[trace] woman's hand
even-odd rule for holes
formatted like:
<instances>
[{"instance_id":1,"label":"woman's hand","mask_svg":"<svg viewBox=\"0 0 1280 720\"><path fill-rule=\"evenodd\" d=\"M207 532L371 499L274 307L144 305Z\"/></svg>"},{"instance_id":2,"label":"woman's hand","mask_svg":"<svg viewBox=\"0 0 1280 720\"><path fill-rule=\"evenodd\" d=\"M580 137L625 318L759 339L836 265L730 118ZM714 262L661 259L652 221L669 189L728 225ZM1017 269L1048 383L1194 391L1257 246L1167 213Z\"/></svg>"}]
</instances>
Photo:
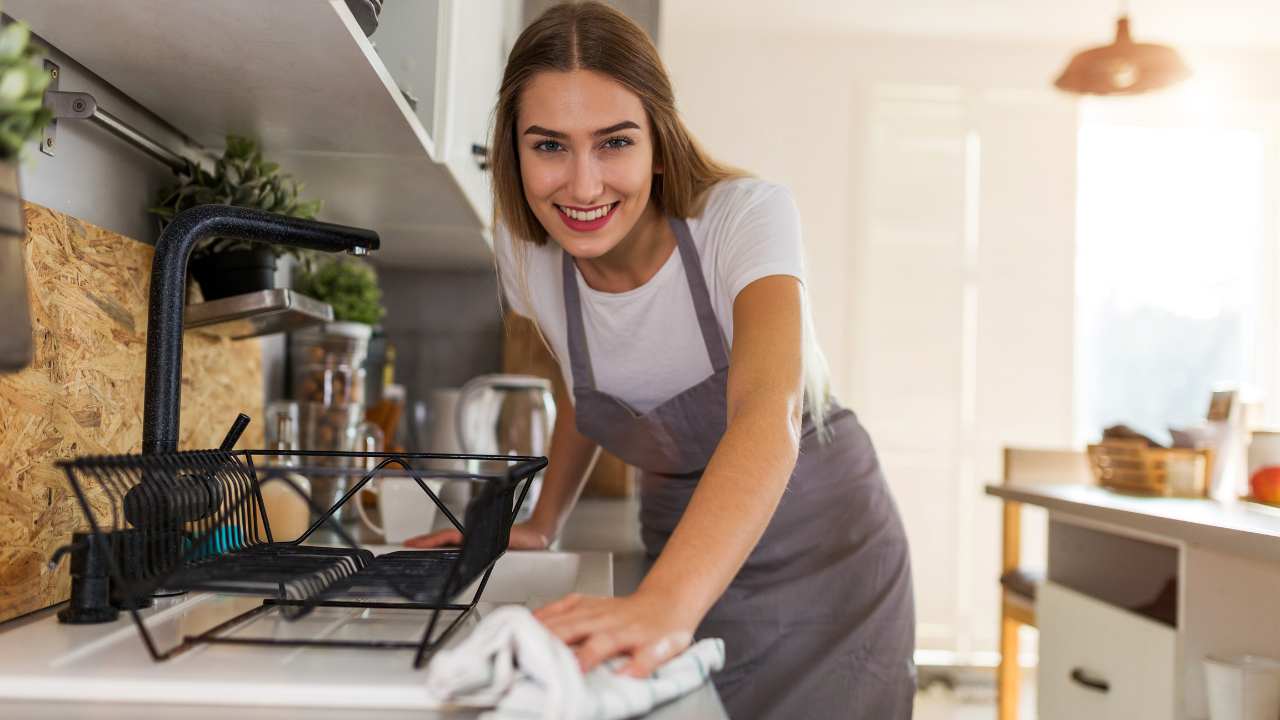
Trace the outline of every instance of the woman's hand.
<instances>
[{"instance_id":1,"label":"woman's hand","mask_svg":"<svg viewBox=\"0 0 1280 720\"><path fill-rule=\"evenodd\" d=\"M512 525L509 541L509 549L516 550L546 550L550 544L550 537L529 521ZM407 539L404 543L406 547L425 548L434 548L460 545L462 541L462 535L455 527Z\"/></svg>"},{"instance_id":2,"label":"woman's hand","mask_svg":"<svg viewBox=\"0 0 1280 720\"><path fill-rule=\"evenodd\" d=\"M662 594L637 592L631 595L617 598L595 597L571 594L536 611L535 616L558 638L572 647L583 672L588 672L601 663L616 656L625 655L631 659L619 672L634 677L648 677L658 667L687 648L691 643L698 620L679 610L671 597Z\"/></svg>"}]
</instances>

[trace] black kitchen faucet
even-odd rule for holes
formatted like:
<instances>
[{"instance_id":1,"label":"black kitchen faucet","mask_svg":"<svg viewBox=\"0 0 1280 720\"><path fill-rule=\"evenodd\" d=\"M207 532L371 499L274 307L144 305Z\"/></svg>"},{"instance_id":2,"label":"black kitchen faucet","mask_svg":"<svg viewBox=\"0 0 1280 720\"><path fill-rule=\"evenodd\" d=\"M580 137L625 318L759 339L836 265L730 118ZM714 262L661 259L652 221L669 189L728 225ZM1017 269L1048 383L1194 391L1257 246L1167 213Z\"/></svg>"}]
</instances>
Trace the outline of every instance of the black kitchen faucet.
<instances>
[{"instance_id":1,"label":"black kitchen faucet","mask_svg":"<svg viewBox=\"0 0 1280 720\"><path fill-rule=\"evenodd\" d=\"M225 205L202 205L180 212L169 224L158 239L152 266L148 319L142 450L144 454L171 452L178 448L186 268L189 255L198 241L212 236L290 246L328 252L347 252L361 256L380 247L379 235L370 230L290 217L259 210Z\"/></svg>"}]
</instances>

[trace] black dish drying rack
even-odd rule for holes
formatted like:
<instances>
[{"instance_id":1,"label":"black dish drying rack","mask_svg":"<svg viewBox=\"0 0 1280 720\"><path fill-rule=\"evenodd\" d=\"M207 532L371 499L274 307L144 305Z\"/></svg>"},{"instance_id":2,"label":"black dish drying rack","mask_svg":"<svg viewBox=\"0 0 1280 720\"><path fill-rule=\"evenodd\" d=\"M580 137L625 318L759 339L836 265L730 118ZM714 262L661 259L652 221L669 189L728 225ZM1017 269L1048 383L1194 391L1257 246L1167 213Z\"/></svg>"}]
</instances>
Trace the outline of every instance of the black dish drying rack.
<instances>
[{"instance_id":1,"label":"black dish drying rack","mask_svg":"<svg viewBox=\"0 0 1280 720\"><path fill-rule=\"evenodd\" d=\"M496 561L506 551L511 527L535 475L548 463L545 457L415 453L249 450L209 450L140 455L86 457L60 462L90 527L89 532L77 534L72 546L73 591L65 622L98 622L115 617L116 608L129 612L152 659L161 662L202 643L416 650L412 665L420 669L478 603ZM464 538L457 548L400 551L378 556L363 548L333 516L376 476L415 482ZM319 638L255 638L230 635L256 616L272 610L293 621L320 607L432 610L421 638L415 641L336 640ZM160 649L139 612L157 595L201 591L261 596L263 603L197 635L185 635L175 647ZM285 483L309 505L313 523L299 538L289 541L274 541L263 500L261 486L273 482ZM359 478L330 508L321 508L287 478L290 472L341 474ZM472 482L472 495L461 522L425 482L426 478ZM334 547L307 543L322 528L340 539ZM435 633L443 611L459 612L440 633ZM455 603L455 596L478 580L474 595ZM284 458L292 458L299 466L281 467ZM455 469L458 461L466 462L466 470Z\"/></svg>"}]
</instances>

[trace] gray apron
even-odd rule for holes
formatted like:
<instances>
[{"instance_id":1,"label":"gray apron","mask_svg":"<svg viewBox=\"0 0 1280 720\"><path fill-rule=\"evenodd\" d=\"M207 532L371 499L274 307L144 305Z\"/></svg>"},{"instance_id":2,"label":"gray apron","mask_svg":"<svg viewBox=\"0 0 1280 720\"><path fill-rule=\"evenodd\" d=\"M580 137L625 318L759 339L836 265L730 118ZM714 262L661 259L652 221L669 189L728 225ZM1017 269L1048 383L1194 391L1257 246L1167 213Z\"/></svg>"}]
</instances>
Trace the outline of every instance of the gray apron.
<instances>
[{"instance_id":1,"label":"gray apron","mask_svg":"<svg viewBox=\"0 0 1280 720\"><path fill-rule=\"evenodd\" d=\"M833 404L827 418L830 437L822 443L809 417L805 418L799 458L782 499L756 548L698 628L696 637L721 637L726 643L726 667L713 678L726 709L734 719L860 718L886 720L911 717L915 688L913 595L906 536L869 437L852 412ZM563 284L577 429L609 451L641 470L641 520L643 540L650 563L658 556L681 517L702 472L725 431L729 357L687 224L681 219L670 220L714 374L643 414L596 388L584 328L576 270L571 255L563 254Z\"/></svg>"}]
</instances>

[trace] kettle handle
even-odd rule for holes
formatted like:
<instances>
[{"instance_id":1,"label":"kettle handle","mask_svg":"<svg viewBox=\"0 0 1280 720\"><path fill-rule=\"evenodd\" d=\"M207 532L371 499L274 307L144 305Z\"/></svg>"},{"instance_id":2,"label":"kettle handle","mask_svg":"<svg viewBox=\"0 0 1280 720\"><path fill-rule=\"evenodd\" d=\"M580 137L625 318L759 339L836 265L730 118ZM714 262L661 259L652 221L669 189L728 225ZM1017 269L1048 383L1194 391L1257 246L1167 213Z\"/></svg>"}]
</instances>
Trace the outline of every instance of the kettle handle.
<instances>
[{"instance_id":1,"label":"kettle handle","mask_svg":"<svg viewBox=\"0 0 1280 720\"><path fill-rule=\"evenodd\" d=\"M483 389L492 385L495 379L502 376L490 374L477 376L464 384L460 390L454 410L455 416L454 420L457 437L457 443L461 453L466 454L471 454L475 452L473 448L468 445L465 427L466 409L470 402L471 397Z\"/></svg>"}]
</instances>

